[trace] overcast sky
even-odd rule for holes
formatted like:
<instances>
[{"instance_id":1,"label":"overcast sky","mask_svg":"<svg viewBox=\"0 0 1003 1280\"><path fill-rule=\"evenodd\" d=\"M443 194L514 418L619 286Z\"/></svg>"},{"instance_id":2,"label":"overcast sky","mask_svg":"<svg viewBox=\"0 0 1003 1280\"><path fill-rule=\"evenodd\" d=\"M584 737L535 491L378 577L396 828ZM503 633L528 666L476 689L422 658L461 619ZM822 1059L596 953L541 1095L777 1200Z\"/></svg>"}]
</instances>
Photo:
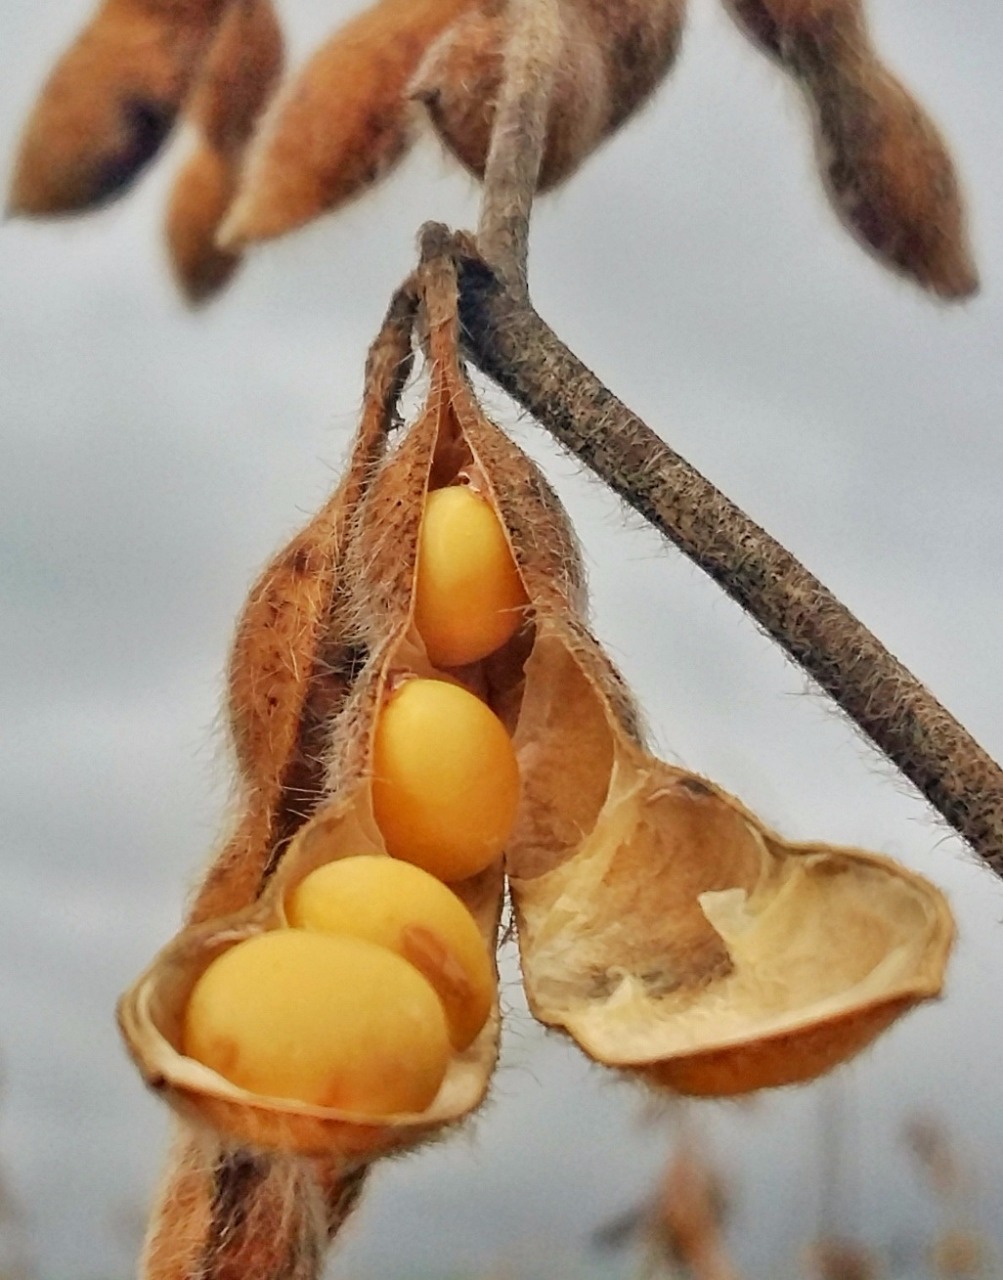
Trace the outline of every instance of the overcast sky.
<instances>
[{"instance_id":1,"label":"overcast sky","mask_svg":"<svg viewBox=\"0 0 1003 1280\"><path fill-rule=\"evenodd\" d=\"M232 621L258 568L326 494L342 462L358 410L364 354L392 289L412 264L415 229L430 216L470 226L477 194L429 143L367 200L258 255L215 307L191 316L172 293L159 240L161 209L178 147L119 205L79 222L0 227L0 386L4 446L0 469L3 890L0 894L0 1160L35 1267L53 1280L124 1276L131 1265L130 1219L153 1184L166 1120L126 1061L113 1026L114 999L177 927L182 897L220 829L228 775L218 710ZM879 269L839 229L820 193L801 104L779 74L737 35L713 0L695 0L681 64L650 109L537 212L531 280L540 312L617 393L830 586L997 756L1003 756L1003 433L1002 8L993 0L871 0L880 46L945 128L968 188L984 291L970 306L945 309ZM910 1017L843 1077L849 1115L842 1222L884 1242L915 1234L931 1211L898 1147L898 1125L913 1107L939 1107L987 1189L985 1213L1000 1216L1003 1178L1003 891L718 590L611 499L492 391L488 403L557 482L586 546L597 629L637 691L663 754L717 779L789 836L863 845L900 857L948 890L962 929L945 1002ZM538 1030L524 1013L511 968L507 991L514 1010L493 1103L468 1135L379 1172L332 1275L367 1280L508 1268L518 1278L584 1274L588 1230L638 1198L664 1155L667 1131L641 1119L641 1098ZM749 1277L785 1276L817 1219L817 1090L767 1096L753 1109L709 1103L695 1113L740 1187L732 1241ZM42 77L87 10L82 0L3 6L5 158ZM297 58L351 8L308 0L282 3Z\"/></svg>"}]
</instances>

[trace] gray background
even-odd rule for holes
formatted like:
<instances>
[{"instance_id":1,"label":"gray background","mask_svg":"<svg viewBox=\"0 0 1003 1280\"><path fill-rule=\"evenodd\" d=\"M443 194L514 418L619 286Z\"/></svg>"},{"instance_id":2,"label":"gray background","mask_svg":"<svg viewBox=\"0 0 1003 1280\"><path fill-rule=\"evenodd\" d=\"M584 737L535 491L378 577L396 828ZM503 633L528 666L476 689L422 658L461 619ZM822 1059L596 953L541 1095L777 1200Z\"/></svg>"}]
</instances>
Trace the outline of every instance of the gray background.
<instances>
[{"instance_id":1,"label":"gray background","mask_svg":"<svg viewBox=\"0 0 1003 1280\"><path fill-rule=\"evenodd\" d=\"M430 216L469 226L477 192L427 141L382 188L344 212L258 254L227 295L203 315L186 314L170 288L159 238L162 201L184 144L177 145L126 201L86 220L0 228L3 459L0 467L3 888L0 898L0 1161L22 1223L1 1228L7 1250L25 1249L42 1275L67 1280L127 1273L136 1214L156 1175L166 1120L127 1064L113 1028L113 1000L177 926L182 896L221 828L229 772L218 706L232 620L259 566L327 492L343 459L359 403L363 357L392 288L412 264L415 228ZM564 338L640 414L823 578L999 757L1003 752L1000 373L1003 161L999 144L1003 12L993 0L872 0L878 43L943 125L967 181L984 289L969 307L945 309L877 268L839 228L820 194L801 102L775 70L737 35L712 0L694 0L683 57L657 101L563 191L538 206L531 273L538 308ZM583 537L592 578L595 626L637 691L664 755L714 777L791 836L867 845L900 858L948 889L962 928L946 1001L911 1016L841 1078L847 1122L837 1223L886 1244L929 1230L935 1221L897 1139L902 1118L917 1106L939 1109L987 1190L979 1212L999 1215L1001 1100L1000 887L722 594L489 390L488 403L557 482ZM542 1034L527 1017L511 963L505 988L513 1010L493 1100L477 1123L445 1145L380 1170L333 1271L360 1280L426 1274L584 1275L588 1229L640 1197L664 1155L669 1130L643 1113L641 1096ZM818 1214L819 1090L765 1096L755 1107L707 1103L695 1115L739 1189L733 1243L750 1277L788 1275ZM3 6L5 156L47 67L88 10L83 0ZM342 6L290 0L282 6L297 59L343 17Z\"/></svg>"}]
</instances>

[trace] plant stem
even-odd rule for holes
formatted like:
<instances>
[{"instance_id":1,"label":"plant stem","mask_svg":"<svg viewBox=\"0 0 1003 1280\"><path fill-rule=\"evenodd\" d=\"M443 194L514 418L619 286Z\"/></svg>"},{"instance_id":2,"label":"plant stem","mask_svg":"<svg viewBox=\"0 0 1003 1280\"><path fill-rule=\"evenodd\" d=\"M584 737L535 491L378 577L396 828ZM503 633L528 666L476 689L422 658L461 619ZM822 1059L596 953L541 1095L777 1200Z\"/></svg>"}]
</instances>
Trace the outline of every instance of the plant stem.
<instances>
[{"instance_id":1,"label":"plant stem","mask_svg":"<svg viewBox=\"0 0 1003 1280\"><path fill-rule=\"evenodd\" d=\"M991 868L1003 879L1003 771L928 690L797 560L657 436L573 355L534 311L526 294L511 289L471 252L468 237L453 238L452 251L458 264L460 329L470 358L542 424L555 438L719 584L849 716ZM425 236L429 249L443 237Z\"/></svg>"},{"instance_id":2,"label":"plant stem","mask_svg":"<svg viewBox=\"0 0 1003 1280\"><path fill-rule=\"evenodd\" d=\"M526 295L529 217L546 142L548 113L560 44L560 20L558 0L508 0L509 33L500 92L496 107L486 165L477 239L480 253L512 290Z\"/></svg>"}]
</instances>

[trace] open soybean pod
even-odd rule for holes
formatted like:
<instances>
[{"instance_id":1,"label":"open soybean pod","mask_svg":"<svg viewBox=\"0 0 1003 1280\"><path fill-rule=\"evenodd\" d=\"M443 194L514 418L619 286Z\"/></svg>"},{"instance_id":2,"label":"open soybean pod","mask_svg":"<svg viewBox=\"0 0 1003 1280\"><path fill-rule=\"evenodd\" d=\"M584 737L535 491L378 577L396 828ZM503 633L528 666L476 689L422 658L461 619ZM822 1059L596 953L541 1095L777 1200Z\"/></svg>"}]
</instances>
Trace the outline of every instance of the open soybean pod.
<instances>
[{"instance_id":1,"label":"open soybean pod","mask_svg":"<svg viewBox=\"0 0 1003 1280\"><path fill-rule=\"evenodd\" d=\"M496 1059L499 1021L496 980L486 1023L469 1045L451 1052L437 1095L422 1109L374 1112L305 1102L246 1089L186 1054L186 1020L193 992L213 962L243 943L303 932L286 930L289 895L311 872L340 858L364 854L386 857L385 839L373 813L373 759L377 722L403 671L422 678L434 675L412 621L419 530L428 488L450 484L473 461L457 431L440 377L434 376L425 410L396 447L381 459L372 455L350 505L329 618L336 622L336 647L354 655L350 690L330 711L327 736L318 753L327 769L325 795L286 847L278 849L260 898L250 907L188 927L161 953L120 1004L120 1020L131 1051L146 1079L180 1112L241 1145L321 1156L338 1162L345 1171L364 1164L381 1153L409 1146L469 1113L483 1099ZM268 691L248 678L247 626L243 627L231 674L238 713L233 716L242 767L263 777L273 773L274 736ZM502 858L497 857L479 874L449 885L478 925L492 973L502 899ZM521 659L493 656L494 671L463 672L464 682L505 695L504 670L521 670ZM271 676L271 662L254 660L259 679ZM321 636L318 663L323 668L327 645ZM512 652L518 654L521 639L512 637ZM428 752L431 744L415 743L416 750Z\"/></svg>"},{"instance_id":2,"label":"open soybean pod","mask_svg":"<svg viewBox=\"0 0 1003 1280\"><path fill-rule=\"evenodd\" d=\"M323 779L319 745L323 726L346 699L356 660L344 641L336 606L352 512L394 425L397 394L410 366L410 333L414 299L405 292L398 296L368 357L364 413L347 474L330 500L269 564L253 587L239 621L230 661L228 711L239 784L239 815L234 829L212 862L188 909L189 926L243 911L258 899L292 833L303 823L321 795ZM294 1280L315 1274L317 1257L357 1200L365 1170L344 1174L336 1160L304 1161L278 1153L251 1153L181 1121L152 1210L140 1273L147 1280L183 1280L232 1274L281 1274ZM123 1005L124 1022L133 1014Z\"/></svg>"}]
</instances>

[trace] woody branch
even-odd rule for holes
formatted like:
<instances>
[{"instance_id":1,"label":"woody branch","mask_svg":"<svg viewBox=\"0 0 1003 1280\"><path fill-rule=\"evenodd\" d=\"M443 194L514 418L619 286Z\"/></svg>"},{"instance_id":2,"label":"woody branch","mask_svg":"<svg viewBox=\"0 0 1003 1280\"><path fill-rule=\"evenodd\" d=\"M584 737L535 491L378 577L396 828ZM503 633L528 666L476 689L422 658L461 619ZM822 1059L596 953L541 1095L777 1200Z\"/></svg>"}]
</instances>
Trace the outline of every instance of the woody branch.
<instances>
[{"instance_id":1,"label":"woody branch","mask_svg":"<svg viewBox=\"0 0 1003 1280\"><path fill-rule=\"evenodd\" d=\"M496 108L486 165L478 231L478 245L481 256L489 262L515 293L526 294L529 220L546 142L548 112L554 81L560 38L558 0L509 0L509 32L501 91Z\"/></svg>"}]
</instances>

